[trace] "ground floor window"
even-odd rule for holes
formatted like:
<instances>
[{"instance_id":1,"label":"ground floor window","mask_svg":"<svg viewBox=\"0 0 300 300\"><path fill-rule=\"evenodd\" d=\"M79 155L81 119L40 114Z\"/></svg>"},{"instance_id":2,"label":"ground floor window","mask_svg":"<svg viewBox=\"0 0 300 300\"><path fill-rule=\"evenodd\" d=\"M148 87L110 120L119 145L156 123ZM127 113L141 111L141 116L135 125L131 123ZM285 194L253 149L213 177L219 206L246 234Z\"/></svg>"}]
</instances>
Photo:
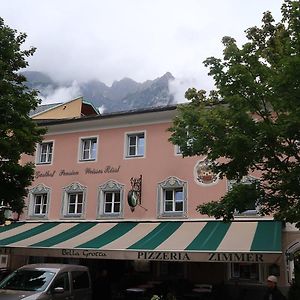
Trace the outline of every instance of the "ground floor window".
<instances>
[{"instance_id":1,"label":"ground floor window","mask_svg":"<svg viewBox=\"0 0 300 300\"><path fill-rule=\"evenodd\" d=\"M230 275L231 279L236 279L254 281L260 281L260 266L259 264L247 263L232 263L230 267Z\"/></svg>"}]
</instances>

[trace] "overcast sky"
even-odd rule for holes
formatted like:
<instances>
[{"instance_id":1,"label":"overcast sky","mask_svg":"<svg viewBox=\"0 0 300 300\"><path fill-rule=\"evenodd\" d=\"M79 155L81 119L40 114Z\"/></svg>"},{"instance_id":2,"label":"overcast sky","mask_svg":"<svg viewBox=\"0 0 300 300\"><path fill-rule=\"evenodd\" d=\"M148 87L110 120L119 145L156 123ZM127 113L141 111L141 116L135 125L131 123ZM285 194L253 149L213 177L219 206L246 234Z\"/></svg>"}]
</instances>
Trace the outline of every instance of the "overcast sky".
<instances>
[{"instance_id":1,"label":"overcast sky","mask_svg":"<svg viewBox=\"0 0 300 300\"><path fill-rule=\"evenodd\" d=\"M126 0L0 0L0 15L8 26L28 34L26 46L37 46L37 51L30 60L30 70L44 71L57 80L72 80L83 81L95 78L109 85L115 80L119 80L125 77L129 77L139 82L159 77L168 71L180 82L184 85L207 89L211 87L211 81L206 75L208 70L203 66L203 60L210 56L221 57L222 49L221 38L226 35L232 36L241 43L245 42L244 30L255 25L260 26L263 12L270 9L276 21L280 21L280 8L283 0Z\"/></svg>"}]
</instances>

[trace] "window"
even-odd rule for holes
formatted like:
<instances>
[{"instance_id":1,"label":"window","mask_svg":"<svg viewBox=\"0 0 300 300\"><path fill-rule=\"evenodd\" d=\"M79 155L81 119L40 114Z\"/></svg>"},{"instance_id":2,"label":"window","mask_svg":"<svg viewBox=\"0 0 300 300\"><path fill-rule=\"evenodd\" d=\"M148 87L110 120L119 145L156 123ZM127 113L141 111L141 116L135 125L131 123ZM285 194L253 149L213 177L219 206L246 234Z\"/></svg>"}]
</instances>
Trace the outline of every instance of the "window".
<instances>
[{"instance_id":1,"label":"window","mask_svg":"<svg viewBox=\"0 0 300 300\"><path fill-rule=\"evenodd\" d=\"M236 279L252 281L260 281L260 266L259 264L251 263L232 263L230 266L230 275L231 279Z\"/></svg>"},{"instance_id":2,"label":"window","mask_svg":"<svg viewBox=\"0 0 300 300\"><path fill-rule=\"evenodd\" d=\"M120 211L120 191L114 191L108 192L104 192L104 212L105 214L114 213L119 213Z\"/></svg>"},{"instance_id":3,"label":"window","mask_svg":"<svg viewBox=\"0 0 300 300\"><path fill-rule=\"evenodd\" d=\"M40 194L35 194L34 197L34 214L37 215L45 215L47 210L47 201L48 203L47 195L48 197L47 193L44 193Z\"/></svg>"},{"instance_id":4,"label":"window","mask_svg":"<svg viewBox=\"0 0 300 300\"><path fill-rule=\"evenodd\" d=\"M256 216L258 215L259 205L259 199L253 203L249 206L247 210L241 212L237 211L236 210L235 215L242 216ZM256 178L251 176L244 176L240 182L240 183L245 184L252 184L260 181ZM228 180L227 185L228 191L230 191L233 187L236 182L235 180Z\"/></svg>"},{"instance_id":5,"label":"window","mask_svg":"<svg viewBox=\"0 0 300 300\"><path fill-rule=\"evenodd\" d=\"M79 217L83 217L83 216L85 205L86 189L87 188L78 183L73 183L65 188L64 187L63 208L63 216L66 217L73 217L77 218Z\"/></svg>"},{"instance_id":6,"label":"window","mask_svg":"<svg viewBox=\"0 0 300 300\"><path fill-rule=\"evenodd\" d=\"M52 280L55 275L55 272L48 271L39 269L24 269L15 271L4 280L1 282L0 289L18 290L20 294L26 287L26 291L35 291L40 292L44 291Z\"/></svg>"},{"instance_id":7,"label":"window","mask_svg":"<svg viewBox=\"0 0 300 300\"><path fill-rule=\"evenodd\" d=\"M8 255L0 255L0 268L7 268L8 266ZM0 280L4 278L5 275L9 275L5 273L7 272L4 271L4 273L3 271L1 275L0 273Z\"/></svg>"},{"instance_id":8,"label":"window","mask_svg":"<svg viewBox=\"0 0 300 300\"><path fill-rule=\"evenodd\" d=\"M183 210L183 201L184 203L183 194L183 188L176 188L172 189L164 189L164 211L167 212L182 212Z\"/></svg>"},{"instance_id":9,"label":"window","mask_svg":"<svg viewBox=\"0 0 300 300\"><path fill-rule=\"evenodd\" d=\"M85 138L81 139L81 149L80 160L84 161L89 160L96 160L97 146L97 138L95 137L91 138Z\"/></svg>"},{"instance_id":10,"label":"window","mask_svg":"<svg viewBox=\"0 0 300 300\"><path fill-rule=\"evenodd\" d=\"M99 187L99 215L102 217L109 217L107 218L116 217L121 217L122 215L123 205L124 185L112 180L110 180L104 184Z\"/></svg>"},{"instance_id":11,"label":"window","mask_svg":"<svg viewBox=\"0 0 300 300\"><path fill-rule=\"evenodd\" d=\"M52 286L53 288L54 289L59 287L64 289L64 292L68 292L70 290L69 281L68 273L67 272L63 272L65 273L60 274L55 280Z\"/></svg>"},{"instance_id":12,"label":"window","mask_svg":"<svg viewBox=\"0 0 300 300\"><path fill-rule=\"evenodd\" d=\"M29 191L29 203L28 208L29 206L28 214L30 218L46 218L48 214L49 205L50 197L50 188L42 184L40 184L30 190Z\"/></svg>"},{"instance_id":13,"label":"window","mask_svg":"<svg viewBox=\"0 0 300 300\"><path fill-rule=\"evenodd\" d=\"M53 142L43 142L38 145L38 149L37 154L38 152L37 163L40 164L49 164L52 162L53 150Z\"/></svg>"},{"instance_id":14,"label":"window","mask_svg":"<svg viewBox=\"0 0 300 300\"><path fill-rule=\"evenodd\" d=\"M187 202L186 198L187 192L187 183L175 177L170 177L158 185L158 210L159 208L158 215L160 217L182 217L186 216L187 206Z\"/></svg>"},{"instance_id":15,"label":"window","mask_svg":"<svg viewBox=\"0 0 300 300\"><path fill-rule=\"evenodd\" d=\"M82 213L83 203L83 193L81 192L77 192L79 193L69 193L68 196L68 214L80 214Z\"/></svg>"},{"instance_id":16,"label":"window","mask_svg":"<svg viewBox=\"0 0 300 300\"><path fill-rule=\"evenodd\" d=\"M182 153L181 149L179 145L175 145L175 155L182 155Z\"/></svg>"},{"instance_id":17,"label":"window","mask_svg":"<svg viewBox=\"0 0 300 300\"><path fill-rule=\"evenodd\" d=\"M127 134L127 149L126 156L129 157L140 157L144 156L145 152L145 135L143 132L141 133Z\"/></svg>"}]
</instances>

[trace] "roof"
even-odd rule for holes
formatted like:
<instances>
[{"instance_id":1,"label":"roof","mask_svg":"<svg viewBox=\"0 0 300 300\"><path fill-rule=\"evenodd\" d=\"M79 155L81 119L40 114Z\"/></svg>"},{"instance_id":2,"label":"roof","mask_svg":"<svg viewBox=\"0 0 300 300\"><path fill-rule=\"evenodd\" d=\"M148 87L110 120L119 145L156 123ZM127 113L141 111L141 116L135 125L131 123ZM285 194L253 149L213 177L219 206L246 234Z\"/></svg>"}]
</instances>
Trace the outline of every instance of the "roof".
<instances>
[{"instance_id":1,"label":"roof","mask_svg":"<svg viewBox=\"0 0 300 300\"><path fill-rule=\"evenodd\" d=\"M124 111L109 113L99 115L95 116L84 116L80 118L58 119L47 119L49 120L44 119L34 120L39 124L37 125L45 126L61 124L65 124L77 122L83 122L92 120L103 119L108 119L116 117L125 116L129 116L141 114L145 114L159 112L170 111L175 110L177 109L177 105L171 105L167 106L162 106L149 108Z\"/></svg>"},{"instance_id":2,"label":"roof","mask_svg":"<svg viewBox=\"0 0 300 300\"><path fill-rule=\"evenodd\" d=\"M29 116L33 118L39 115L56 109L62 106L68 105L70 103L74 101L81 100L81 114L84 115L99 115L99 112L92 103L89 102L84 100L83 99L82 97L78 97L65 102L62 102L50 104L43 104L39 106L34 110L30 111Z\"/></svg>"},{"instance_id":3,"label":"roof","mask_svg":"<svg viewBox=\"0 0 300 300\"><path fill-rule=\"evenodd\" d=\"M30 118L31 117L35 115L37 115L41 113L49 110L55 107L62 105L64 103L53 103L51 104L44 104L37 106L35 110L31 110L29 113Z\"/></svg>"}]
</instances>

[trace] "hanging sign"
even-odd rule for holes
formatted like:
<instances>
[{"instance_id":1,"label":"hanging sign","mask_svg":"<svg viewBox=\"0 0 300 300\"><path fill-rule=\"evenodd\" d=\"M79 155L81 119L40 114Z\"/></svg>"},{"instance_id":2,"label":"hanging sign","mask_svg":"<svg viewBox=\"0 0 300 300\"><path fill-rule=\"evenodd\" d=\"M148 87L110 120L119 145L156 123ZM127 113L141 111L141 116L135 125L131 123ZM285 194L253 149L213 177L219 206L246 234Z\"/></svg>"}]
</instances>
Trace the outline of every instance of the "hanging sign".
<instances>
[{"instance_id":1,"label":"hanging sign","mask_svg":"<svg viewBox=\"0 0 300 300\"><path fill-rule=\"evenodd\" d=\"M138 196L136 191L132 190L131 189L128 193L127 201L128 199L128 205L132 208L136 207L138 203Z\"/></svg>"},{"instance_id":2,"label":"hanging sign","mask_svg":"<svg viewBox=\"0 0 300 300\"><path fill-rule=\"evenodd\" d=\"M128 204L132 212L133 212L136 206L139 205L141 206L141 196L142 180L142 176L141 174L139 178L134 178L133 176L130 180L131 185L131 189L128 193L128 198L127 196Z\"/></svg>"}]
</instances>

